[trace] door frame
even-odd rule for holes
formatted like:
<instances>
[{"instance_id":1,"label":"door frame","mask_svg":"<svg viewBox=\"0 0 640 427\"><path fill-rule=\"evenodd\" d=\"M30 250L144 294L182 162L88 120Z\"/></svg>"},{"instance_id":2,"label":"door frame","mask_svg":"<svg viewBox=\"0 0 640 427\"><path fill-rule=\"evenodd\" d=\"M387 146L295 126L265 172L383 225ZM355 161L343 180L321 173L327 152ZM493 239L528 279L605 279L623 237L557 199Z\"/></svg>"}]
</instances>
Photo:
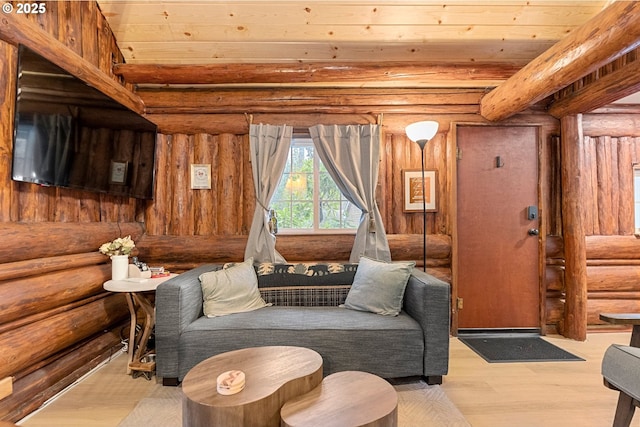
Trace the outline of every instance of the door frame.
<instances>
[{"instance_id":1,"label":"door frame","mask_svg":"<svg viewBox=\"0 0 640 427\"><path fill-rule=\"evenodd\" d=\"M459 310L457 305L458 297L458 271L459 267L458 246L458 208L457 204L458 182L457 168L458 152L457 131L459 126L525 127L533 127L537 129L538 159L537 157L538 179L537 187L539 215L538 256L538 282L540 303L539 308L539 330L542 335L546 335L546 282L545 278L546 262L546 249L548 215L547 208L543 194L550 194L547 182L544 178L549 176L549 151L543 140L542 124L505 124L451 121L449 132L452 152L450 169L451 189L449 196L449 204L454 214L451 219L452 244L451 265L452 276L451 291L451 336L458 336L459 322Z\"/></svg>"}]
</instances>

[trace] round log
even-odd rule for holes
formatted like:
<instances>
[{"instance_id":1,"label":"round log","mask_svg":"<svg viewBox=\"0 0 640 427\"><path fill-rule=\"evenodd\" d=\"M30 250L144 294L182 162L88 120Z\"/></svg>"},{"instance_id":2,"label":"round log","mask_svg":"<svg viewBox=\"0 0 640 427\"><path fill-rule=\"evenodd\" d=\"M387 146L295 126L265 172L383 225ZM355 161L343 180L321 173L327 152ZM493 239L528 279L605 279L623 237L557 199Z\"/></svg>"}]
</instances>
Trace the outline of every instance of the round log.
<instances>
[{"instance_id":1,"label":"round log","mask_svg":"<svg viewBox=\"0 0 640 427\"><path fill-rule=\"evenodd\" d=\"M47 358L56 353L76 343L110 327L126 319L129 314L126 306L116 294L77 308L7 332L0 336L0 348L4 349L0 355L0 377L5 377Z\"/></svg>"}]
</instances>

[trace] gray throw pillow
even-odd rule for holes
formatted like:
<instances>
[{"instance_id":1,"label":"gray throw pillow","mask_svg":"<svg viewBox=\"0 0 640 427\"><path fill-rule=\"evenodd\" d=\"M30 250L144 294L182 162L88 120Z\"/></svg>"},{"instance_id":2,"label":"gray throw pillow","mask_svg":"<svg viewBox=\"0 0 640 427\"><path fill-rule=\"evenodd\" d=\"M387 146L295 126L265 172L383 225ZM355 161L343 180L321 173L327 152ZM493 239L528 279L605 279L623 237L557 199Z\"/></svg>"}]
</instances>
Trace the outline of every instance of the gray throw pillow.
<instances>
[{"instance_id":1,"label":"gray throw pillow","mask_svg":"<svg viewBox=\"0 0 640 427\"><path fill-rule=\"evenodd\" d=\"M204 273L199 276L203 294L203 312L208 317L213 317L255 310L267 306L259 293L257 277L253 265L253 257L245 261L220 270Z\"/></svg>"},{"instance_id":2,"label":"gray throw pillow","mask_svg":"<svg viewBox=\"0 0 640 427\"><path fill-rule=\"evenodd\" d=\"M375 260L367 257L361 257L351 288L344 303L343 307L356 310L372 312L377 314L397 316L401 312L404 293L409 278L416 262L387 262Z\"/></svg>"}]
</instances>

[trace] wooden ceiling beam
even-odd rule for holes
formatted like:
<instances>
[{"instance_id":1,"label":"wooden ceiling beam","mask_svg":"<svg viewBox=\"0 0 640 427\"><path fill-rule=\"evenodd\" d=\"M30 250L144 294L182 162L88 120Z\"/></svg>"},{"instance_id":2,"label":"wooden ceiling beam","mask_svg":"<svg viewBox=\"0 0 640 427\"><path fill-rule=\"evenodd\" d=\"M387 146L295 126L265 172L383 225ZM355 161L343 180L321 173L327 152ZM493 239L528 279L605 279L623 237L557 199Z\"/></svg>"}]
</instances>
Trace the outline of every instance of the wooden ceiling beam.
<instances>
[{"instance_id":1,"label":"wooden ceiling beam","mask_svg":"<svg viewBox=\"0 0 640 427\"><path fill-rule=\"evenodd\" d=\"M138 96L106 75L97 67L85 60L62 43L43 30L37 25L14 13L7 13L0 16L0 39L15 45L22 44L68 72L129 108L139 113L144 113L144 105Z\"/></svg>"},{"instance_id":2,"label":"wooden ceiling beam","mask_svg":"<svg viewBox=\"0 0 640 427\"><path fill-rule=\"evenodd\" d=\"M483 97L481 101L481 115L488 120L495 121L502 120L524 110L531 105L536 103L640 45L640 1L617 1L525 66L506 81Z\"/></svg>"},{"instance_id":3,"label":"wooden ceiling beam","mask_svg":"<svg viewBox=\"0 0 640 427\"><path fill-rule=\"evenodd\" d=\"M238 63L232 64L171 65L153 64L115 64L114 73L123 77L128 83L139 84L196 84L287 84L329 82L340 83L349 82L359 86L371 82L380 82L397 81L412 85L433 81L438 82L477 81L479 86L485 86L487 82L493 82L492 87L504 81L520 70L521 65L509 64L436 64L393 62L388 63L378 62L374 63L313 63L279 64Z\"/></svg>"},{"instance_id":4,"label":"wooden ceiling beam","mask_svg":"<svg viewBox=\"0 0 640 427\"><path fill-rule=\"evenodd\" d=\"M632 94L640 91L640 60L636 60L606 75L559 99L553 102L547 111L556 118L560 118L564 116L590 112L601 107Z\"/></svg>"},{"instance_id":5,"label":"wooden ceiling beam","mask_svg":"<svg viewBox=\"0 0 640 427\"><path fill-rule=\"evenodd\" d=\"M328 109L357 109L370 108L375 112L377 108L384 108L386 113L390 110L403 111L408 107L424 108L430 106L437 106L441 108L452 105L473 107L476 112L484 91L479 89L424 89L418 88L389 90L385 89L359 88L355 89L299 88L257 89L194 89L188 90L166 89L142 89L137 92L145 103L147 113L186 113L277 112L282 110L307 109L313 111L324 111Z\"/></svg>"}]
</instances>

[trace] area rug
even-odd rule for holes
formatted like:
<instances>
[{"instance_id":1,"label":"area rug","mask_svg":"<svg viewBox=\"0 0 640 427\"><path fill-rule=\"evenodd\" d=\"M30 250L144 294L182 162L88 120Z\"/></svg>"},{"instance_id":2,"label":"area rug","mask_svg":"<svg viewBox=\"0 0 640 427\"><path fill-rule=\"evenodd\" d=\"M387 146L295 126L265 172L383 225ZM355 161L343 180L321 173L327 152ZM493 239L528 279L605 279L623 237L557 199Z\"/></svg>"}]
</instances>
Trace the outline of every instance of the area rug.
<instances>
[{"instance_id":1,"label":"area rug","mask_svg":"<svg viewBox=\"0 0 640 427\"><path fill-rule=\"evenodd\" d=\"M471 427L462 414L448 398L439 386L430 386L422 382L413 382L411 383L393 385L398 394L398 418L400 427ZM182 392L180 387L161 387L148 397L141 400L131 413L120 423L117 427L140 427L144 426L165 427L182 427L181 402Z\"/></svg>"},{"instance_id":2,"label":"area rug","mask_svg":"<svg viewBox=\"0 0 640 427\"><path fill-rule=\"evenodd\" d=\"M458 336L459 340L465 344L489 363L535 362L570 361L583 361L585 360L562 349L538 336L517 336L510 335L506 336Z\"/></svg>"}]
</instances>

